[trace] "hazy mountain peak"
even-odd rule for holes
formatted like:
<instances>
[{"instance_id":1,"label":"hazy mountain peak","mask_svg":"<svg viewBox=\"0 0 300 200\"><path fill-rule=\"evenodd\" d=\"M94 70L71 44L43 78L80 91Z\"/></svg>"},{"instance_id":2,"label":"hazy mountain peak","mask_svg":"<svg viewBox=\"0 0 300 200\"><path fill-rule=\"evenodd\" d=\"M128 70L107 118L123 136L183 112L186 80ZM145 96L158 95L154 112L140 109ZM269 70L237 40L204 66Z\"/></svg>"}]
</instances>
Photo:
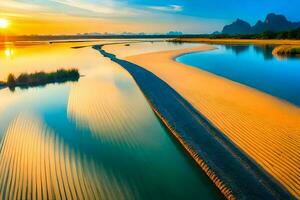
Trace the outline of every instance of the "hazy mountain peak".
<instances>
[{"instance_id":1,"label":"hazy mountain peak","mask_svg":"<svg viewBox=\"0 0 300 200\"><path fill-rule=\"evenodd\" d=\"M244 34L259 33L267 31L278 32L291 30L300 27L300 22L296 23L291 22L287 20L287 18L283 15L272 13L271 13L266 16L265 21L258 20L258 21L255 25L251 27L251 25L247 22L238 18L237 19L236 21L229 25L224 26L222 33L227 34Z\"/></svg>"},{"instance_id":2,"label":"hazy mountain peak","mask_svg":"<svg viewBox=\"0 0 300 200\"><path fill-rule=\"evenodd\" d=\"M239 34L237 33L245 34L250 31L251 27L249 23L245 21L238 18L236 21L231 24L224 27L222 33L227 34Z\"/></svg>"},{"instance_id":3,"label":"hazy mountain peak","mask_svg":"<svg viewBox=\"0 0 300 200\"><path fill-rule=\"evenodd\" d=\"M268 14L265 20L265 23L268 23L266 24L271 23L290 23L284 15L277 15L273 13L269 14Z\"/></svg>"}]
</instances>

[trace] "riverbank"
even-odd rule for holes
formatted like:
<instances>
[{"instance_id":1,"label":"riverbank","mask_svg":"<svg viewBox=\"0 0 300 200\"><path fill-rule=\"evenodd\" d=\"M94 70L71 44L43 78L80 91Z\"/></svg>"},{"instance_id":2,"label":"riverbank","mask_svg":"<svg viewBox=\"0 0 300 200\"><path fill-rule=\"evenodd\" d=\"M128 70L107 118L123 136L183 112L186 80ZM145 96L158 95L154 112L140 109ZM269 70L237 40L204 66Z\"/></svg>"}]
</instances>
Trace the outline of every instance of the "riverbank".
<instances>
[{"instance_id":1,"label":"riverbank","mask_svg":"<svg viewBox=\"0 0 300 200\"><path fill-rule=\"evenodd\" d=\"M153 109L158 116L169 129L173 135L182 145L185 149L194 159L207 175L228 199L239 199L243 198L262 199L293 198L281 186L251 160L220 132L187 101L167 84L152 73L139 66L127 61L118 59L115 55L108 53L99 46L95 47L103 55L109 58L123 67L131 74L147 98ZM210 46L200 47L205 50L212 49ZM181 53L186 52L186 50L179 50ZM161 68L169 66L160 65ZM201 48L196 48L195 50L199 51ZM175 76L172 80L176 80Z\"/></svg>"},{"instance_id":2,"label":"riverbank","mask_svg":"<svg viewBox=\"0 0 300 200\"><path fill-rule=\"evenodd\" d=\"M298 158L300 154L300 149L299 145L300 141L299 133L300 127L300 109L295 106L277 99L269 95L199 69L176 62L174 58L186 53L194 52L195 49L180 50L152 53L134 56L126 58L126 60L143 67L156 75L172 87L189 102L213 124L242 150L246 153L294 195L298 198L300 197L300 168L299 170L300 162ZM198 50L212 50L209 46L198 47Z\"/></svg>"},{"instance_id":3,"label":"riverbank","mask_svg":"<svg viewBox=\"0 0 300 200\"><path fill-rule=\"evenodd\" d=\"M300 40L280 40L268 39L270 40L264 39L218 39L200 38L176 38L169 41L176 42L183 42L200 43L219 44L248 44L267 45L300 45Z\"/></svg>"}]
</instances>

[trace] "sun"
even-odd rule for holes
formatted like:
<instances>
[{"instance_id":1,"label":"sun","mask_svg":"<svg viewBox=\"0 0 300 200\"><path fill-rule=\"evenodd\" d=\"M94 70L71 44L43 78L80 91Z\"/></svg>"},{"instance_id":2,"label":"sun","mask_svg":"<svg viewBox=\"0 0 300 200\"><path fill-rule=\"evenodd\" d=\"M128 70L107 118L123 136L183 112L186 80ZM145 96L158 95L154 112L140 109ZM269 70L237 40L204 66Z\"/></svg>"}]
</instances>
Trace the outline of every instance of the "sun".
<instances>
[{"instance_id":1,"label":"sun","mask_svg":"<svg viewBox=\"0 0 300 200\"><path fill-rule=\"evenodd\" d=\"M5 19L1 18L0 19L0 28L3 29L7 28L9 25L9 21Z\"/></svg>"}]
</instances>

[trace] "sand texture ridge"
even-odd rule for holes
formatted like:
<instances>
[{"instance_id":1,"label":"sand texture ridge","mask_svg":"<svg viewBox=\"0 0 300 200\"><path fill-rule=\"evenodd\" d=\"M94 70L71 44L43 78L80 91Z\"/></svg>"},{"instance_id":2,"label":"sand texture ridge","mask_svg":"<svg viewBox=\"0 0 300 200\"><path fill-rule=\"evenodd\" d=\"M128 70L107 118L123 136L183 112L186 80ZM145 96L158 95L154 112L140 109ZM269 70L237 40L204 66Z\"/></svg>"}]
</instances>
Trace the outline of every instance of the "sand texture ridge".
<instances>
[{"instance_id":1,"label":"sand texture ridge","mask_svg":"<svg viewBox=\"0 0 300 200\"><path fill-rule=\"evenodd\" d=\"M253 159L299 200L300 197L300 108L264 93L199 69L176 62L175 59L179 55L191 52L198 51L213 50L212 46L204 45L196 48L158 52L138 55L125 58L128 61L143 67L157 76L167 83L188 101L218 129L222 132L243 151Z\"/></svg>"}]
</instances>

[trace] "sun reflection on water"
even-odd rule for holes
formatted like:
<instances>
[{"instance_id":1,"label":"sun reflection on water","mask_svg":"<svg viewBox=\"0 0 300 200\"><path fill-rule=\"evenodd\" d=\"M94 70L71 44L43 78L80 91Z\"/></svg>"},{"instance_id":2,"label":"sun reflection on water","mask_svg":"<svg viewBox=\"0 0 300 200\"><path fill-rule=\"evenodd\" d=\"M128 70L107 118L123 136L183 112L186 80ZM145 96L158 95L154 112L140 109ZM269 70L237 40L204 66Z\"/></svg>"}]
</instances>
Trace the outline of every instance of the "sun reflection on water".
<instances>
[{"instance_id":1,"label":"sun reflection on water","mask_svg":"<svg viewBox=\"0 0 300 200\"><path fill-rule=\"evenodd\" d=\"M5 56L8 57L12 57L14 54L14 50L11 48L6 48L4 51Z\"/></svg>"}]
</instances>

